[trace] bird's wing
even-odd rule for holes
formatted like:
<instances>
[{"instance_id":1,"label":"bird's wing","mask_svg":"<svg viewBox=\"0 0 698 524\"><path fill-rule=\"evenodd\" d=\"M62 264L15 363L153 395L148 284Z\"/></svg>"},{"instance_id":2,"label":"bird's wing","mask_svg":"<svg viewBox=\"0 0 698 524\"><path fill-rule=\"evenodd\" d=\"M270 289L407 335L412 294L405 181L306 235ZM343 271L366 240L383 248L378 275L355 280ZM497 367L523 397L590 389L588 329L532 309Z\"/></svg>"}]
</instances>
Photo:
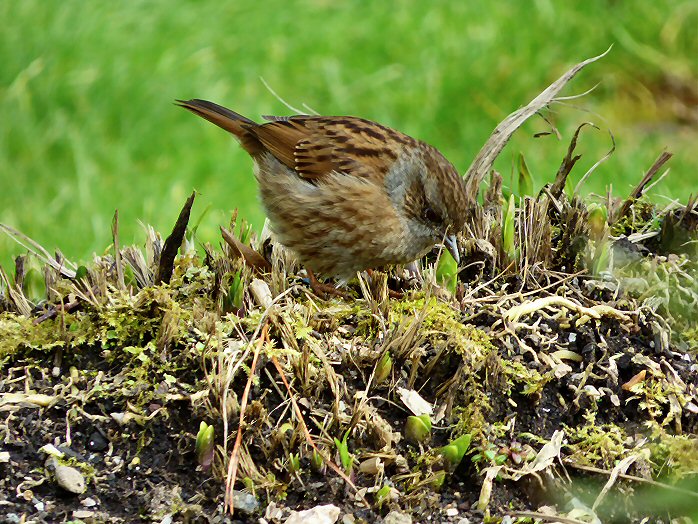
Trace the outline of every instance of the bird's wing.
<instances>
[{"instance_id":1,"label":"bird's wing","mask_svg":"<svg viewBox=\"0 0 698 524\"><path fill-rule=\"evenodd\" d=\"M311 180L318 181L332 172L336 172L380 182L398 156L401 145L415 142L410 137L391 129L370 121L354 117L293 116L285 118L265 117L273 121L261 125L249 126L249 131L255 135L265 148L284 164L297 172L299 176Z\"/></svg>"}]
</instances>

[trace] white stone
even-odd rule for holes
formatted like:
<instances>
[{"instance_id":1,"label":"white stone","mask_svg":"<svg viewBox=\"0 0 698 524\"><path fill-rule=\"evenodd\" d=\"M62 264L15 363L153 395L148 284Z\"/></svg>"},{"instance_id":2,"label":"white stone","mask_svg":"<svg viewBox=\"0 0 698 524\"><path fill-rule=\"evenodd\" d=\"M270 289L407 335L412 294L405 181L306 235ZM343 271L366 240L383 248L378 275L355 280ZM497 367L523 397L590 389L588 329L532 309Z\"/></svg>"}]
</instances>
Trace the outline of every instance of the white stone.
<instances>
[{"instance_id":1,"label":"white stone","mask_svg":"<svg viewBox=\"0 0 698 524\"><path fill-rule=\"evenodd\" d=\"M336 506L331 504L318 506L304 511L295 511L286 519L285 524L334 524L340 516L340 509Z\"/></svg>"}]
</instances>

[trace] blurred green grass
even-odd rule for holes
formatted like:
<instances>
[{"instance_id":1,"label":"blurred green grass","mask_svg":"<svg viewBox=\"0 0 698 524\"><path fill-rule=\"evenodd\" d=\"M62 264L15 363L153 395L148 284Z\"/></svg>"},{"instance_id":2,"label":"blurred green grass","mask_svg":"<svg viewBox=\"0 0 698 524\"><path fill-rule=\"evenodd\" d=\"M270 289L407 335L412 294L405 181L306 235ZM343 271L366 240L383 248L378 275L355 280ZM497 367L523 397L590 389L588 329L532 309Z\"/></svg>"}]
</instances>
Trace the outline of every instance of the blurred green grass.
<instances>
[{"instance_id":1,"label":"blurred green grass","mask_svg":"<svg viewBox=\"0 0 698 524\"><path fill-rule=\"evenodd\" d=\"M205 97L250 116L290 113L261 83L260 76L296 108L304 103L323 114L352 114L374 119L433 143L463 172L497 123L531 98L574 63L615 46L610 56L586 69L564 92L578 94L600 82L593 94L570 103L592 113L557 104L550 115L563 134L562 142L551 136L534 139L531 135L549 128L542 119L534 119L518 133L496 165L508 180L514 156L522 150L539 187L553 178L574 128L586 119L612 131L617 141L617 153L594 173L585 189L602 193L611 183L617 195L624 195L664 147L676 153L668 176L652 193L685 200L698 186L697 142L698 2L592 0L585 2L520 1L516 2L336 2L317 0L249 2L83 1L7 0L0 4L0 16L5 22L0 38L0 221L16 227L51 250L59 247L70 259L83 260L110 245L110 222L115 208L119 208L122 244L143 241L139 220L167 233L191 189L201 192L193 211L193 221L210 207L198 231L201 241L218 241L218 225L226 222L233 207L259 227L262 220L249 158L229 136L171 104L175 98ZM577 179L610 148L608 132L585 132L578 148L584 157L575 171ZM0 264L22 250L6 238L0 238Z\"/></svg>"}]
</instances>

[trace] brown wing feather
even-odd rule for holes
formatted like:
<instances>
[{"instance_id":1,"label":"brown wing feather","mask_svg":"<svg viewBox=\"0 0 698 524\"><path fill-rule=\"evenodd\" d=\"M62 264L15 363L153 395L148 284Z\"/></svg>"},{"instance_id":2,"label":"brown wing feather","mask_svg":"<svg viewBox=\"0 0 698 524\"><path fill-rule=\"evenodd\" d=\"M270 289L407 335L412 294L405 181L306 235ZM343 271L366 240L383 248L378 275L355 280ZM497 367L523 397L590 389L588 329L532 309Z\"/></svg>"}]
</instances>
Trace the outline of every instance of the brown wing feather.
<instances>
[{"instance_id":1,"label":"brown wing feather","mask_svg":"<svg viewBox=\"0 0 698 524\"><path fill-rule=\"evenodd\" d=\"M316 180L332 172L339 172L362 178L381 180L398 154L398 147L414 140L401 133L372 122L354 117L331 117L295 116L284 119L275 119L271 122L250 128L264 146L277 158L304 178Z\"/></svg>"},{"instance_id":2,"label":"brown wing feather","mask_svg":"<svg viewBox=\"0 0 698 524\"><path fill-rule=\"evenodd\" d=\"M248 128L257 137L266 149L280 161L291 169L296 169L296 161L294 153L299 142L307 138L309 134L309 130L299 121L290 119L286 120L280 120Z\"/></svg>"},{"instance_id":3,"label":"brown wing feather","mask_svg":"<svg viewBox=\"0 0 698 524\"><path fill-rule=\"evenodd\" d=\"M269 123L259 124L224 107L205 100L194 99L186 101L178 100L178 104L235 135L244 147L253 157L268 151L284 164L297 172L299 176L311 180L317 180L335 171L380 183L404 145L414 146L417 142L406 135L376 123L359 118L342 116L328 117L300 115L285 117L265 116Z\"/></svg>"}]
</instances>

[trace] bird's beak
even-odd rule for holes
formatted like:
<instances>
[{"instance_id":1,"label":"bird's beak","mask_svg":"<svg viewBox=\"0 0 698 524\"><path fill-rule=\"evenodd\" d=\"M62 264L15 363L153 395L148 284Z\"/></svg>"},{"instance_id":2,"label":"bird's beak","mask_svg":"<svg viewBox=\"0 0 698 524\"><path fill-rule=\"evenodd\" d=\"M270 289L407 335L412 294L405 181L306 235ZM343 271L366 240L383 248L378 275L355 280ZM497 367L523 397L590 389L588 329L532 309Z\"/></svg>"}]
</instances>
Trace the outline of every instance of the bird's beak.
<instances>
[{"instance_id":1,"label":"bird's beak","mask_svg":"<svg viewBox=\"0 0 698 524\"><path fill-rule=\"evenodd\" d=\"M444 238L444 245L458 265L460 262L460 257L458 247L457 239L456 235L449 235Z\"/></svg>"}]
</instances>

